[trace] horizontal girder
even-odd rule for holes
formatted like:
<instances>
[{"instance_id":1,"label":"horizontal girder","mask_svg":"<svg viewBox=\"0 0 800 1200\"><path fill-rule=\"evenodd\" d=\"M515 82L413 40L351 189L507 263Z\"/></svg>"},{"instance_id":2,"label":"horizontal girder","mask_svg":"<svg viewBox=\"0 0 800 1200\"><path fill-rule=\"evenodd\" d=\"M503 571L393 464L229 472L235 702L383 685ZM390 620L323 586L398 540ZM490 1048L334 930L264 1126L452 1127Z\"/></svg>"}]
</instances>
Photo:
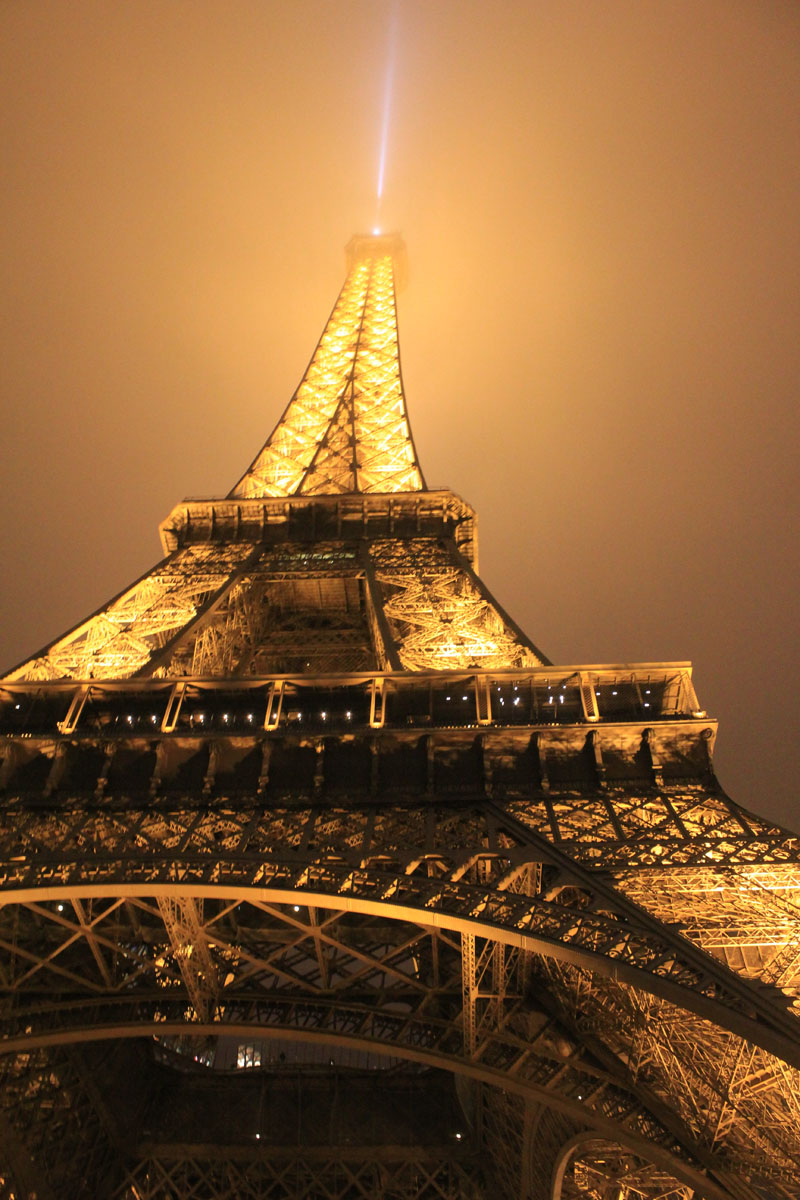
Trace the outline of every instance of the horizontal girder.
<instances>
[{"instance_id":1,"label":"horizontal girder","mask_svg":"<svg viewBox=\"0 0 800 1200\"><path fill-rule=\"evenodd\" d=\"M130 861L77 861L12 868L15 881L3 890L7 922L15 906L43 901L56 905L70 899L156 896L233 901L261 899L274 904L302 904L425 923L444 930L491 938L515 947L559 959L620 979L713 1021L796 1066L800 1066L800 1041L796 1017L786 1011L786 1001L776 989L758 990L699 949L596 881L588 885L574 906L457 879L404 874L300 858L292 862L267 862L254 856L227 860L221 852L205 860L185 853L159 861L144 851ZM564 883L572 883L575 875L564 875Z\"/></svg>"},{"instance_id":2,"label":"horizontal girder","mask_svg":"<svg viewBox=\"0 0 800 1200\"><path fill-rule=\"evenodd\" d=\"M240 891L224 900L224 888L193 889L194 931L175 939L169 906L189 903L186 884L152 895L68 898L68 890L49 888L24 904L7 903L0 914L4 958L10 969L3 980L4 990L16 1000L5 1026L9 1053L113 1037L184 1037L196 1046L203 1036L241 1037L242 1041L325 1039L392 1056L427 1055L425 1062L449 1069L450 1057L540 1087L580 1108L622 1120L649 1140L669 1144L676 1138L685 1153L703 1163L702 1146L694 1147L690 1128L665 1120L655 1095L642 1094L617 1059L591 1047L581 1051L583 1033L573 1034L561 1015L547 1011L539 984L524 984L513 943L498 943L495 931L421 911L414 922L400 919L404 910L347 901L337 911L304 890L291 893ZM220 986L213 1000L215 1020L208 1024L187 979L186 954L190 963L209 964ZM476 942L473 1033L467 1035L464 973L469 970L464 944ZM461 938L444 926L463 928ZM530 894L509 892L530 903ZM606 1010L608 998L593 1002Z\"/></svg>"}]
</instances>

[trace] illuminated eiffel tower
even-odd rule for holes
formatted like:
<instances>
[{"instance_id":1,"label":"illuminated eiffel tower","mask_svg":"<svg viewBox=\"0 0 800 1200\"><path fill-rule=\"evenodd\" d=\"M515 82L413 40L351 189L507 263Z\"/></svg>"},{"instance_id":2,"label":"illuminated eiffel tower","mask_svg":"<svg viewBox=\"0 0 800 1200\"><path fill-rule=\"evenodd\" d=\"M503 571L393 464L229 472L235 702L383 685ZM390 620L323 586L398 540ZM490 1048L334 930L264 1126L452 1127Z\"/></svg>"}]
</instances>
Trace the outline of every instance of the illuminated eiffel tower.
<instances>
[{"instance_id":1,"label":"illuminated eiffel tower","mask_svg":"<svg viewBox=\"0 0 800 1200\"><path fill-rule=\"evenodd\" d=\"M353 238L345 284L302 381L267 444L227 498L182 502L160 527L165 558L149 573L0 681L2 1089L0 1093L0 1198L141 1200L301 1199L484 1200L789 1200L800 1196L800 840L732 803L711 770L716 725L699 706L687 662L554 667L494 600L478 576L474 510L453 492L426 488L410 432L400 374L393 281L405 254L397 236Z\"/></svg>"}]
</instances>

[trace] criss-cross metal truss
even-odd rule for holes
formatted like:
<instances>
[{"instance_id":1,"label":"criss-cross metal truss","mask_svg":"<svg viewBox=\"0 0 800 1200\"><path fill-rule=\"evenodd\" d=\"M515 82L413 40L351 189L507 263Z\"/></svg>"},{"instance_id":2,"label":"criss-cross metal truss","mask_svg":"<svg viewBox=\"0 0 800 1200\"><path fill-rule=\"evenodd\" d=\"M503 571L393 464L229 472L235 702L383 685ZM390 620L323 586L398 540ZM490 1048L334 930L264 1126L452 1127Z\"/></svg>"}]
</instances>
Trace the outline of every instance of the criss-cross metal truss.
<instances>
[{"instance_id":1,"label":"criss-cross metal truss","mask_svg":"<svg viewBox=\"0 0 800 1200\"><path fill-rule=\"evenodd\" d=\"M478 577L474 512L453 493L423 490L403 408L391 274L397 244L356 239L346 285L302 385L256 464L228 498L179 504L161 528L165 560L99 612L0 680L0 1197L222 1200L242 1196L472 1200L498 1195L529 1200L800 1200L800 839L734 804L712 773L716 725L699 706L688 663L553 667L503 610Z\"/></svg>"},{"instance_id":2,"label":"criss-cross metal truss","mask_svg":"<svg viewBox=\"0 0 800 1200\"><path fill-rule=\"evenodd\" d=\"M348 250L351 265L345 283L306 372L287 409L259 455L230 494L242 498L360 492L377 493L407 492L425 488L408 422L401 378L395 300L395 262L405 254L399 237L387 235L353 239Z\"/></svg>"}]
</instances>

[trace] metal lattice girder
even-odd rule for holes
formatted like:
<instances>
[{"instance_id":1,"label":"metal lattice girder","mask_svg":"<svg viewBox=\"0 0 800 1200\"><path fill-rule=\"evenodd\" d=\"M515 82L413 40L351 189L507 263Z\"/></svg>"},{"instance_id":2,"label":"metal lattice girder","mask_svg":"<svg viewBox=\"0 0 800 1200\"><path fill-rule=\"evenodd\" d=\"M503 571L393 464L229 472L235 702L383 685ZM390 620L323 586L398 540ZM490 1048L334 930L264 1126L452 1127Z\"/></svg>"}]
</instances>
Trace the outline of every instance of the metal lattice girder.
<instances>
[{"instance_id":1,"label":"metal lattice girder","mask_svg":"<svg viewBox=\"0 0 800 1200\"><path fill-rule=\"evenodd\" d=\"M16 948L4 938L18 974L5 981L17 994L15 1021L6 1025L8 1051L68 1036L74 1040L158 1030L160 1034L206 1036L226 1028L246 1038L279 1035L290 1028L295 1036L348 1039L408 1055L439 1056L438 1066L465 1055L459 1028L463 971L458 941L434 926L409 927L385 917L363 918L354 924L354 914L326 914L321 921L312 910L271 906L262 902L206 904L202 927L193 937L206 944L225 983L214 1025L200 1023L181 965L167 958L175 938L161 902L133 900L93 901L82 908L80 922L53 900L3 912L16 937ZM624 1099L628 1086L622 1073L578 1059L555 1022L529 1010L522 995L506 989L502 997L502 1020L480 1022L472 1056L493 1082L512 1077L581 1113L588 1102L615 1120L623 1112L628 1127L637 1111L650 1141L657 1127L635 1094ZM475 997L498 1013L498 977L489 945L481 944L476 956ZM433 1002L441 1015L436 1021L425 1010ZM399 1017L392 1010L400 1001L407 1015ZM53 993L67 987L68 993L53 1001ZM481 996L481 981L488 985L489 996ZM187 1023L187 1002L195 1014ZM308 990L316 978L317 996Z\"/></svg>"},{"instance_id":2,"label":"metal lattice girder","mask_svg":"<svg viewBox=\"0 0 800 1200\"><path fill-rule=\"evenodd\" d=\"M703 870L730 868L736 871L747 865L776 866L782 862L793 868L800 862L800 839L734 804L717 787L677 784L665 789L637 785L607 790L563 790L543 797L539 805L512 797L503 805L516 819L545 836L553 837L579 861L622 871L628 866L636 871L661 870L695 866Z\"/></svg>"},{"instance_id":3,"label":"metal lattice girder","mask_svg":"<svg viewBox=\"0 0 800 1200\"><path fill-rule=\"evenodd\" d=\"M165 673L178 676L188 672L194 677L244 675L297 670L314 672L374 669L377 664L364 607L359 579L355 573L333 578L309 578L306 570L294 577L270 578L259 561L229 592L208 621L204 622L193 639L178 645Z\"/></svg>"},{"instance_id":4,"label":"metal lattice girder","mask_svg":"<svg viewBox=\"0 0 800 1200\"><path fill-rule=\"evenodd\" d=\"M178 633L184 633L221 598L253 551L248 545L229 545L215 549L199 546L177 551L87 620L9 673L8 680L99 679L129 677L148 665Z\"/></svg>"},{"instance_id":5,"label":"metal lattice girder","mask_svg":"<svg viewBox=\"0 0 800 1200\"><path fill-rule=\"evenodd\" d=\"M487 1030L490 1037L503 1028L509 1011L523 996L527 979L528 957L524 951L490 939L477 939L473 933L461 933L462 986L462 1016L465 1052L472 1056L481 1055L482 1042Z\"/></svg>"},{"instance_id":6,"label":"metal lattice girder","mask_svg":"<svg viewBox=\"0 0 800 1200\"><path fill-rule=\"evenodd\" d=\"M486 1143L500 1195L512 1197L550 1197L554 1200L690 1200L697 1194L694 1188L680 1183L670 1172L621 1146L598 1138L591 1131L543 1106L524 1104L517 1096L494 1089L484 1089L482 1100Z\"/></svg>"},{"instance_id":7,"label":"metal lattice girder","mask_svg":"<svg viewBox=\"0 0 800 1200\"><path fill-rule=\"evenodd\" d=\"M800 867L777 863L731 867L678 867L668 872L641 871L620 873L617 878L623 890L660 920L679 925L684 935L746 977L779 987L794 997L800 996Z\"/></svg>"},{"instance_id":8,"label":"metal lattice girder","mask_svg":"<svg viewBox=\"0 0 800 1200\"><path fill-rule=\"evenodd\" d=\"M597 1200L692 1200L694 1189L682 1185L668 1172L619 1146L593 1138L573 1138L574 1148L567 1158L562 1156L556 1168L554 1191L559 1200L568 1200L571 1196Z\"/></svg>"},{"instance_id":9,"label":"metal lattice girder","mask_svg":"<svg viewBox=\"0 0 800 1200\"><path fill-rule=\"evenodd\" d=\"M527 1168L530 1148L526 1143L526 1127L530 1114L536 1106L518 1095L495 1088L483 1086L478 1093L478 1098L482 1135L493 1177L495 1192L499 1195L516 1198L527 1196Z\"/></svg>"},{"instance_id":10,"label":"metal lattice girder","mask_svg":"<svg viewBox=\"0 0 800 1200\"><path fill-rule=\"evenodd\" d=\"M411 842L435 817L435 809L382 810L380 817L351 810L303 810L154 811L89 813L82 810L21 813L7 841L2 881L9 902L15 893L23 900L45 886L64 888L64 895L117 895L121 886L132 894L144 887L153 894L176 885L191 888L194 895L247 896L251 890L267 891L278 900L304 896L310 904L337 905L343 898L354 907L431 920L460 932L473 932L610 973L713 1020L797 1065L800 1061L797 1020L781 993L739 977L669 925L660 922L603 879L489 804L458 813L440 810L440 831L432 847ZM502 887L513 861L545 863L543 892L531 897ZM314 821L315 853L309 856L297 839ZM86 861L87 833L91 833L91 858ZM399 873L389 865L405 863Z\"/></svg>"},{"instance_id":11,"label":"metal lattice girder","mask_svg":"<svg viewBox=\"0 0 800 1200\"><path fill-rule=\"evenodd\" d=\"M202 902L190 897L176 897L160 895L157 900L159 909L169 940L172 953L178 966L191 1003L201 1022L212 1018L220 990L216 967L211 955L203 925Z\"/></svg>"},{"instance_id":12,"label":"metal lattice girder","mask_svg":"<svg viewBox=\"0 0 800 1200\"><path fill-rule=\"evenodd\" d=\"M394 259L398 252L397 238L366 239L362 255L357 253L335 307L301 383L273 433L231 495L246 498L298 494L372 492L407 492L424 488L407 419L400 371L394 287Z\"/></svg>"},{"instance_id":13,"label":"metal lattice girder","mask_svg":"<svg viewBox=\"0 0 800 1200\"><path fill-rule=\"evenodd\" d=\"M517 949L526 945L562 962L582 961L590 978L597 979L599 932L605 928L605 952L614 963L612 975L641 983L660 1001L678 996L677 1025L689 1038L666 1075L656 1078L655 1096L670 1094L676 1078L692 1078L693 1043L714 1047L721 1035L723 1049L737 1040L724 1033L725 1026L741 1026L742 1008L763 1002L747 988L737 1001L729 972L703 957L701 975L689 941L675 934L659 947L658 923L630 929L624 899L608 907L607 884L573 863L567 869L552 846L540 846L529 836L522 862L538 862L535 879L551 900L510 890L520 878L518 867L508 868L525 841L515 822L483 805L464 811L427 806L423 809L385 810L370 814L351 809L297 809L284 812L187 811L95 814L87 825L88 813L22 813L14 844L35 846L39 863L27 882L55 899L38 904L6 905L4 918L12 924L2 939L15 967L5 982L28 1001L18 1007L18 1019L43 1037L53 1036L38 1022L67 1022L72 1037L90 1033L70 1024L69 1003L37 1014L36 996L57 986L81 987L100 996L109 988L143 988L149 979L163 988L149 1009L139 1009L132 1024L113 1023L112 1029L133 1033L159 1013L164 1016L171 989L187 982L179 964L170 971L163 950L173 944L157 903L114 899L113 875L127 879L127 896L132 896L133 877L146 875L149 890L159 878L176 882L207 898L231 896L222 909L235 909L234 896L255 899L251 886L265 887L278 903L331 905L344 900L352 911L383 913L392 923L413 905L418 920L431 922L440 933L436 951L414 949L415 937L359 950L361 966L355 974L344 958L343 943L323 928L314 935L316 956L322 945L339 948L332 958L316 958L323 992L339 977L341 994L331 1013L339 1021L327 1029L338 1037L364 1035L363 1017L344 1019L345 998L352 1000L358 981L373 973L424 998L428 991L419 981L414 985L402 963L439 960L438 1004L449 989L453 1007L437 1037L455 1038L454 1053L465 1053L458 1015L463 1006L463 963L443 929L494 939L499 935ZM309 957L300 948L305 922L297 920L296 964L286 957L286 943L266 955L258 945L249 946L246 925L228 931L215 906L204 933L220 972L232 977L226 996L241 998L238 987L261 987L265 979L276 979L289 989L307 986ZM775 1060L763 1055L748 1077L760 1074L759 1090L783 1117L782 1080L796 1097L796 1073L786 1073ZM495 1029L477 1039L479 981L495 971L473 975L476 1038L468 1053L478 1053L484 1069L490 1069L498 1043ZM69 896L70 874L75 872L72 889L87 892L85 871L109 899L87 900L69 917L58 911L57 895ZM287 841L298 848L296 863L265 867L264 852ZM91 828L95 850L70 870L68 849L84 847ZM97 1031L110 1028L100 1010L72 1010ZM169 1030L210 1034L211 1029L185 1024L186 999L179 1000L180 1018ZM720 1107L714 1134L730 1147L728 1110ZM595 1095L585 1079L570 1074L571 1099ZM740 1089L727 1106L736 1108L738 1125L745 1128L746 1092ZM271 1025L262 1008L245 1030L249 1036ZM438 1042L429 1025L427 1034L415 1033L411 1043L429 1048ZM714 1050L705 1071L726 1070L726 1056ZM392 1021L384 1025L395 1049L408 1050ZM138 921L117 925L117 914L133 902ZM384 870L389 860L404 859L406 870L401 876ZM694 1028L686 1013L693 1010L714 1017ZM314 863L299 848L313 840L319 853ZM614 1017L621 1030L641 1024L640 1018L630 1013L626 1022ZM513 1057L499 1060L506 1076L517 1071ZM738 1060L752 1062L753 1046L742 1045ZM424 844L410 845L411 835L428 830ZM309 1003L301 1004L302 1026L308 1032ZM165 932L136 932L152 924L154 916ZM474 963L493 961L484 945ZM756 1038L766 1029L745 1016ZM334 865L331 853L360 865ZM606 999L593 1001L591 1008L610 1011ZM153 948L144 956L133 949L138 943ZM533 934L530 941L517 937L524 926ZM48 865L45 845L58 850ZM763 1105L752 1117L765 1125ZM687 1117L686 1130L698 1129L696 1119ZM510 882L506 892L496 888L505 878ZM729 1086L713 1077L712 1089ZM597 899L587 907L586 898L594 891ZM654 975L644 981L648 961ZM619 1050L627 1061L630 1049Z\"/></svg>"},{"instance_id":14,"label":"metal lattice girder","mask_svg":"<svg viewBox=\"0 0 800 1200\"><path fill-rule=\"evenodd\" d=\"M751 1196L743 1180L786 1197L800 1195L800 1149L796 1132L800 1126L800 1072L707 1021L680 1012L670 1004L609 979L601 979L568 964L538 959L534 971L569 1034L600 1062L621 1061L628 1063L635 1081L632 1087L650 1111L658 1112L669 1127L693 1130L701 1161L718 1163L716 1175L736 1195ZM726 1123L729 1108L735 1110L735 1120Z\"/></svg>"},{"instance_id":15,"label":"metal lattice girder","mask_svg":"<svg viewBox=\"0 0 800 1200\"><path fill-rule=\"evenodd\" d=\"M451 548L434 541L418 539L406 542L379 540L369 547L375 576L382 591L382 610L388 621L402 666L408 670L524 667L541 664L542 659L524 634L514 626Z\"/></svg>"},{"instance_id":16,"label":"metal lattice girder","mask_svg":"<svg viewBox=\"0 0 800 1200\"><path fill-rule=\"evenodd\" d=\"M7 681L98 680L148 676L193 677L331 671L503 668L539 666L545 660L488 593L452 540L411 538L407 541L378 539L356 557L344 556L342 547L321 545L311 553L298 545L292 571L257 543L228 541L213 548L202 544L181 548L93 616L7 675Z\"/></svg>"},{"instance_id":17,"label":"metal lattice girder","mask_svg":"<svg viewBox=\"0 0 800 1200\"><path fill-rule=\"evenodd\" d=\"M126 1182L114 1193L113 1200L171 1200L173 1196L190 1197L194 1200L260 1200L267 1195L273 1200L297 1200L301 1197L323 1197L327 1200L374 1200L379 1196L391 1196L393 1200L481 1200L484 1194L479 1182L480 1173L474 1165L450 1159L440 1160L414 1156L413 1151L401 1159L338 1160L330 1156L319 1160L301 1155L290 1161L274 1161L265 1156L256 1161L226 1160L213 1162L198 1156L152 1159L140 1163L130 1174Z\"/></svg>"},{"instance_id":18,"label":"metal lattice girder","mask_svg":"<svg viewBox=\"0 0 800 1200\"><path fill-rule=\"evenodd\" d=\"M353 924L353 914L326 914L325 921L262 904L227 904L206 913L203 934L228 982L212 1023L201 1021L195 1004L187 1024L187 997L179 986L185 972L164 960L171 930L163 922L163 906L143 899L97 905L92 915L92 946L54 905L29 905L30 920L57 931L57 939L45 938L38 965L29 952L21 956L15 1021L7 1023L7 1051L31 1049L68 1037L72 1041L143 1035L207 1037L224 1033L244 1040L268 1037L337 1040L471 1073L472 1077L520 1092L605 1129L608 1136L639 1138L638 1147L660 1145L668 1153L684 1152L703 1162L702 1144L693 1145L695 1124L677 1125L660 1115L658 1099L632 1085L620 1058L601 1059L592 1045L585 1054L562 1021L508 991L502 997L502 1020L480 1022L473 1046L465 1048L460 1027L462 969L457 943L442 933L374 919L365 926ZM475 995L482 976L495 988L497 981L488 945L480 945L474 961ZM95 946L111 958L115 945L128 947L123 961L107 963L103 974L93 962ZM708 1023L700 1023L693 1035L710 1044ZM619 1037L635 1021L614 1015ZM761 1067L775 1073L782 1065L762 1054ZM19 935L25 934L26 913L13 916ZM116 1001L108 996L107 970L111 969ZM52 999L53 989L67 986L70 993ZM783 1069L790 1088L797 1075ZM76 994L79 979L84 979L83 998ZM434 1019L427 1010L433 1002L439 1015ZM674 1171L671 1157L661 1165ZM308 991L316 976L318 992Z\"/></svg>"}]
</instances>

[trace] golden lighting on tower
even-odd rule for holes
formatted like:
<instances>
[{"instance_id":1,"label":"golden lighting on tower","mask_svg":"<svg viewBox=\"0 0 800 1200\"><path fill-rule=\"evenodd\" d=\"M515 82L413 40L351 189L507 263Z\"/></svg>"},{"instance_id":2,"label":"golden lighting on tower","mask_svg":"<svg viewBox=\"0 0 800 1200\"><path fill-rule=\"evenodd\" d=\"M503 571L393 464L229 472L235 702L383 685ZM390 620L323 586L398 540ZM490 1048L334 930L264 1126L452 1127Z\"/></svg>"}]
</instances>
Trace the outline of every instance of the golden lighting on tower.
<instances>
[{"instance_id":1,"label":"golden lighting on tower","mask_svg":"<svg viewBox=\"0 0 800 1200\"><path fill-rule=\"evenodd\" d=\"M347 279L308 368L289 405L269 439L231 495L244 498L353 492L376 493L417 491L424 487L409 427L400 371L395 296L395 266L403 263L404 249L399 238L389 235L355 237L348 248L349 268Z\"/></svg>"}]
</instances>

